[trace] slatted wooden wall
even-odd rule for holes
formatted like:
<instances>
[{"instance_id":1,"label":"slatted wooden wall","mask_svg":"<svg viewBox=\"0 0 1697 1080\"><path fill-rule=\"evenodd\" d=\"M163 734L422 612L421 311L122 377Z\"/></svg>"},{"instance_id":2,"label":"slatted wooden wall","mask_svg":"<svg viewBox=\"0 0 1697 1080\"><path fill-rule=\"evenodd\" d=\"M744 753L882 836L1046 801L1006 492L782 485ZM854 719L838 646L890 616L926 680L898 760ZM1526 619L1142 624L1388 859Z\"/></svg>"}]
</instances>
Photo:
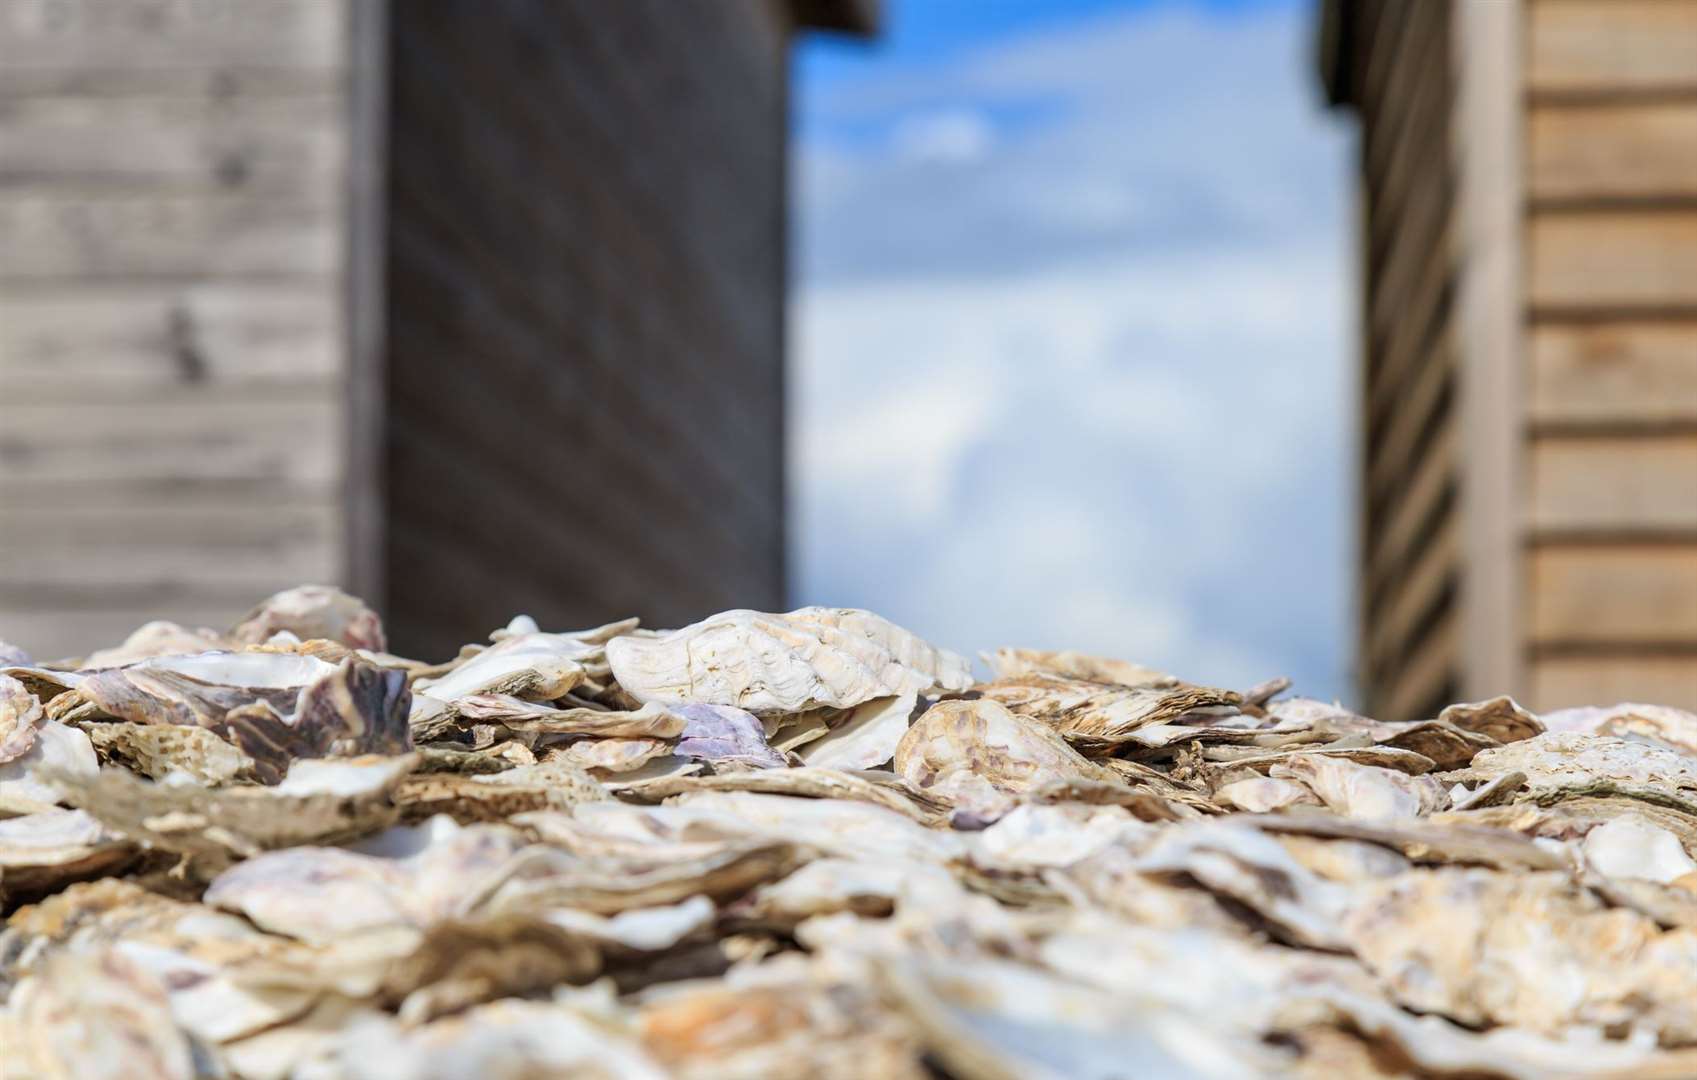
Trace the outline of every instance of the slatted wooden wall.
<instances>
[{"instance_id":1,"label":"slatted wooden wall","mask_svg":"<svg viewBox=\"0 0 1697 1080\"><path fill-rule=\"evenodd\" d=\"M1459 626L1456 601L1462 539L1458 511L1457 343L1454 308L1455 228L1455 163L1452 148L1453 86L1449 5L1421 0L1385 0L1360 6L1354 46L1367 61L1357 67L1352 94L1363 118L1360 149L1363 311L1361 542L1359 674L1374 716L1421 716L1456 693Z\"/></svg>"},{"instance_id":2,"label":"slatted wooden wall","mask_svg":"<svg viewBox=\"0 0 1697 1080\"><path fill-rule=\"evenodd\" d=\"M343 228L347 14L345 0L76 0L0 0L0 636L49 657L109 643L148 617L221 625L270 590L303 580L338 580L343 575Z\"/></svg>"},{"instance_id":3,"label":"slatted wooden wall","mask_svg":"<svg viewBox=\"0 0 1697 1080\"><path fill-rule=\"evenodd\" d=\"M1525 299L1530 330L1525 372L1528 470L1526 620L1531 700L1544 707L1632 698L1697 707L1697 0L1529 0L1526 7L1527 174Z\"/></svg>"},{"instance_id":4,"label":"slatted wooden wall","mask_svg":"<svg viewBox=\"0 0 1697 1080\"><path fill-rule=\"evenodd\" d=\"M722 608L783 603L783 312L787 6L771 2L457 0L419 5L396 0L392 10L388 245L388 614L397 648L439 657L524 610L553 627L639 613L652 623L677 624Z\"/></svg>"}]
</instances>

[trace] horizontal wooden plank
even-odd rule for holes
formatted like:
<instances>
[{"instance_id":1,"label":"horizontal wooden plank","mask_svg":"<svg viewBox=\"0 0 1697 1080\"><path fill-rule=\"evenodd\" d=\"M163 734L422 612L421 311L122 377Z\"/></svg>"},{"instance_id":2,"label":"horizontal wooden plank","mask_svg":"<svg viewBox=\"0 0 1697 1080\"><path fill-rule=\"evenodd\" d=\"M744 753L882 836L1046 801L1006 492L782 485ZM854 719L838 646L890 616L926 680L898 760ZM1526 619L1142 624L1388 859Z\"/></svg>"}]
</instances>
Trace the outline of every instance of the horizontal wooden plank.
<instances>
[{"instance_id":1,"label":"horizontal wooden plank","mask_svg":"<svg viewBox=\"0 0 1697 1080\"><path fill-rule=\"evenodd\" d=\"M328 282L316 286L213 284L174 288L154 286L65 288L0 295L0 382L13 400L57 401L128 395L142 389L217 384L326 384L342 374L344 345L339 327L339 298Z\"/></svg>"},{"instance_id":2,"label":"horizontal wooden plank","mask_svg":"<svg viewBox=\"0 0 1697 1080\"><path fill-rule=\"evenodd\" d=\"M1530 525L1537 532L1652 534L1659 532L1688 535L1697 530L1697 434L1686 435L1609 437L1544 435L1532 440L1529 457Z\"/></svg>"},{"instance_id":3,"label":"horizontal wooden plank","mask_svg":"<svg viewBox=\"0 0 1697 1080\"><path fill-rule=\"evenodd\" d=\"M1535 324L1529 332L1529 411L1534 424L1660 425L1697 422L1697 322L1625 322L1611 321L1598 323Z\"/></svg>"},{"instance_id":4,"label":"horizontal wooden plank","mask_svg":"<svg viewBox=\"0 0 1697 1080\"><path fill-rule=\"evenodd\" d=\"M1697 644L1697 545L1538 545L1529 552L1528 625L1530 640L1536 644L1559 646L1592 644L1645 646Z\"/></svg>"},{"instance_id":5,"label":"horizontal wooden plank","mask_svg":"<svg viewBox=\"0 0 1697 1080\"><path fill-rule=\"evenodd\" d=\"M73 278L99 279L155 277L269 275L325 278L339 272L342 256L340 213L335 198L301 201L212 195L68 196L8 193L0 197L0 283L55 282Z\"/></svg>"},{"instance_id":6,"label":"horizontal wooden plank","mask_svg":"<svg viewBox=\"0 0 1697 1080\"><path fill-rule=\"evenodd\" d=\"M197 480L284 484L297 489L321 490L340 482L342 405L335 398L311 396L302 399L252 400L215 385L184 392L165 394L139 408L125 402L42 404L7 402L0 434L0 497L13 488L36 495L44 485L152 481L185 486Z\"/></svg>"},{"instance_id":7,"label":"horizontal wooden plank","mask_svg":"<svg viewBox=\"0 0 1697 1080\"><path fill-rule=\"evenodd\" d=\"M135 628L154 619L168 619L191 627L206 626L218 629L228 628L269 593L288 586L258 581L220 593L204 590L165 589L114 596L112 590L90 590L68 595L55 595L48 607L0 596L0 639L25 649L38 659L82 656L97 649L118 644Z\"/></svg>"},{"instance_id":8,"label":"horizontal wooden plank","mask_svg":"<svg viewBox=\"0 0 1697 1080\"><path fill-rule=\"evenodd\" d=\"M1677 102L1634 102L1576 106L1548 105L1531 108L1528 118L1528 185L1533 200L1664 200L1697 198L1697 95L1688 100Z\"/></svg>"},{"instance_id":9,"label":"horizontal wooden plank","mask_svg":"<svg viewBox=\"0 0 1697 1080\"><path fill-rule=\"evenodd\" d=\"M340 505L327 499L314 507L297 507L287 511L243 507L222 511L174 512L170 506L106 507L72 521L60 521L50 511L36 517L11 512L0 526L0 587L16 590L26 587L250 587L253 582L334 580L340 573L342 515Z\"/></svg>"},{"instance_id":10,"label":"horizontal wooden plank","mask_svg":"<svg viewBox=\"0 0 1697 1080\"><path fill-rule=\"evenodd\" d=\"M1549 656L1535 658L1530 665L1530 690L1524 703L1538 711L1586 705L1610 705L1622 702L1661 704L1697 711L1697 654L1665 656Z\"/></svg>"},{"instance_id":11,"label":"horizontal wooden plank","mask_svg":"<svg viewBox=\"0 0 1697 1080\"><path fill-rule=\"evenodd\" d=\"M89 95L15 100L0 110L0 187L61 192L66 189L197 190L260 193L273 197L330 196L339 182L345 138L340 100L332 95L273 97L187 98L163 97L123 98Z\"/></svg>"},{"instance_id":12,"label":"horizontal wooden plank","mask_svg":"<svg viewBox=\"0 0 1697 1080\"><path fill-rule=\"evenodd\" d=\"M41 98L100 98L117 103L140 97L183 99L199 98L223 100L254 96L302 96L320 98L341 93L347 73L341 70L296 70L256 67L121 69L80 67L58 68L23 68L0 64L0 100L7 101L7 108L16 108Z\"/></svg>"},{"instance_id":13,"label":"horizontal wooden plank","mask_svg":"<svg viewBox=\"0 0 1697 1080\"><path fill-rule=\"evenodd\" d=\"M346 0L218 0L214 2L175 2L171 0L79 0L73 3L46 3L41 0L0 0L0 52L8 66L20 68L201 68L241 64L278 68L337 69L345 64Z\"/></svg>"},{"instance_id":14,"label":"horizontal wooden plank","mask_svg":"<svg viewBox=\"0 0 1697 1080\"><path fill-rule=\"evenodd\" d=\"M1530 304L1539 311L1614 309L1697 309L1697 209L1659 212L1533 213L1529 225L1527 278Z\"/></svg>"},{"instance_id":15,"label":"horizontal wooden plank","mask_svg":"<svg viewBox=\"0 0 1697 1080\"><path fill-rule=\"evenodd\" d=\"M1697 5L1697 0L1531 0L1527 30L1526 79L1534 93L1616 93L1624 91L1697 91Z\"/></svg>"}]
</instances>

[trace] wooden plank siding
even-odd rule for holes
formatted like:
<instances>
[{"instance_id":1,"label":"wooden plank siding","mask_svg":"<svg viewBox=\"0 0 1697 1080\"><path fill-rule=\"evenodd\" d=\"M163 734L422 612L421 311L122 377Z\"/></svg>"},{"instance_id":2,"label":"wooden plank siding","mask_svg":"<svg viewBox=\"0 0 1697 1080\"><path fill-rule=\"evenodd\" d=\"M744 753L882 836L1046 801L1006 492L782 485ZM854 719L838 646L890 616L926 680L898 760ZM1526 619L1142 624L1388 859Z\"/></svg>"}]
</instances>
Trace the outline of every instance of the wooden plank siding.
<instances>
[{"instance_id":1,"label":"wooden plank siding","mask_svg":"<svg viewBox=\"0 0 1697 1080\"><path fill-rule=\"evenodd\" d=\"M1697 146L1697 0L1530 0L1527 12L1526 300L1530 343L1526 358L1529 487L1525 498L1528 649L1531 704L1547 708L1633 698L1697 708Z\"/></svg>"},{"instance_id":2,"label":"wooden plank siding","mask_svg":"<svg viewBox=\"0 0 1697 1080\"><path fill-rule=\"evenodd\" d=\"M148 617L224 625L269 591L305 580L340 580L344 573L343 532L345 339L343 298L348 0L233 0L204 4L85 0L72 5L0 0L0 374L7 396L0 424L0 635L44 656L79 654L114 641Z\"/></svg>"},{"instance_id":3,"label":"wooden plank siding","mask_svg":"<svg viewBox=\"0 0 1697 1080\"><path fill-rule=\"evenodd\" d=\"M385 601L397 649L441 657L525 610L553 627L640 613L650 624L677 624L725 607L782 605L784 576L782 378L787 32L781 5L640 0L608 5L527 0L391 4L387 289L386 559L391 588Z\"/></svg>"},{"instance_id":4,"label":"wooden plank siding","mask_svg":"<svg viewBox=\"0 0 1697 1080\"><path fill-rule=\"evenodd\" d=\"M1394 720L1425 714L1445 696L1516 692L1537 709L1635 698L1697 708L1697 0L1325 0L1321 72L1332 102L1354 107L1361 123L1362 443L1359 672L1368 711Z\"/></svg>"},{"instance_id":5,"label":"wooden plank siding","mask_svg":"<svg viewBox=\"0 0 1697 1080\"><path fill-rule=\"evenodd\" d=\"M1356 665L1368 708L1377 715L1413 716L1429 712L1456 681L1455 587L1457 567L1455 363L1451 285L1455 250L1450 9L1444 4L1384 0L1362 6L1365 17L1356 24L1365 61L1356 91L1364 125L1362 151L1364 352L1359 617L1363 632Z\"/></svg>"}]
</instances>

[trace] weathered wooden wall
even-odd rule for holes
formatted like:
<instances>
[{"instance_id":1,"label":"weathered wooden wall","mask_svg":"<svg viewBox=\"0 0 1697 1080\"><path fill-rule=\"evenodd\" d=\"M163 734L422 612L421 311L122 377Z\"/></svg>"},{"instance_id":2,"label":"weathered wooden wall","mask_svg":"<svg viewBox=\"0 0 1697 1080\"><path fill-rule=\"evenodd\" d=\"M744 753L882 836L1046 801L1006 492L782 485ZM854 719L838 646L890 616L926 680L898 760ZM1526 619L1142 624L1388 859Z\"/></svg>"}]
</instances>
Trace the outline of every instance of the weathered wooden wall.
<instances>
[{"instance_id":1,"label":"weathered wooden wall","mask_svg":"<svg viewBox=\"0 0 1697 1080\"><path fill-rule=\"evenodd\" d=\"M1526 621L1531 700L1545 707L1629 698L1697 707L1697 0L1529 0L1526 10L1526 303L1530 329L1525 371L1528 472Z\"/></svg>"},{"instance_id":2,"label":"weathered wooden wall","mask_svg":"<svg viewBox=\"0 0 1697 1080\"><path fill-rule=\"evenodd\" d=\"M1385 0L1359 6L1352 39L1358 56L1350 92L1362 119L1360 155L1362 321L1361 438L1365 456L1360 492L1360 624L1363 630L1357 665L1370 712L1388 717L1421 715L1457 693L1460 625L1457 607L1462 544L1457 495L1461 439L1457 411L1458 353L1454 297L1457 244L1451 13L1448 4L1409 0Z\"/></svg>"},{"instance_id":3,"label":"weathered wooden wall","mask_svg":"<svg viewBox=\"0 0 1697 1080\"><path fill-rule=\"evenodd\" d=\"M669 0L453 0L391 6L388 243L387 613L397 647L436 657L525 610L554 627L639 613L652 623L675 624L727 606L775 607L783 603L783 307L787 24L783 5L765 0L676 3Z\"/></svg>"},{"instance_id":4,"label":"weathered wooden wall","mask_svg":"<svg viewBox=\"0 0 1697 1080\"><path fill-rule=\"evenodd\" d=\"M343 229L347 12L345 0L77 0L0 0L0 636L50 657L109 643L148 617L221 625L275 587L343 576Z\"/></svg>"},{"instance_id":5,"label":"weathered wooden wall","mask_svg":"<svg viewBox=\"0 0 1697 1080\"><path fill-rule=\"evenodd\" d=\"M1360 670L1371 710L1391 717L1421 716L1449 695L1513 691L1538 708L1637 699L1697 707L1697 0L1445 0L1333 0L1331 93L1356 108L1362 121L1364 445Z\"/></svg>"}]
</instances>

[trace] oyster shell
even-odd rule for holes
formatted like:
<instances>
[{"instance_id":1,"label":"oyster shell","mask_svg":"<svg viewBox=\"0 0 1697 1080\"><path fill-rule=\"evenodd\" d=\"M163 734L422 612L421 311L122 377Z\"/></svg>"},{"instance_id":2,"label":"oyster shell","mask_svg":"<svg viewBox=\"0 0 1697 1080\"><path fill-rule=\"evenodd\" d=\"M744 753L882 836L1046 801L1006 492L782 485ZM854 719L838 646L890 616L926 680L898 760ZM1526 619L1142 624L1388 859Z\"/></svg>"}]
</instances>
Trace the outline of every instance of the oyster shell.
<instances>
[{"instance_id":1,"label":"oyster shell","mask_svg":"<svg viewBox=\"0 0 1697 1080\"><path fill-rule=\"evenodd\" d=\"M976 688L985 698L999 702L1015 714L1051 726L1076 747L1098 750L1108 749L1128 741L1136 730L1147 725L1165 724L1191 714L1234 710L1243 699L1235 692L1187 686L1167 687L1142 686L1128 687L1038 674L996 680Z\"/></svg>"},{"instance_id":2,"label":"oyster shell","mask_svg":"<svg viewBox=\"0 0 1697 1080\"><path fill-rule=\"evenodd\" d=\"M1535 718L1506 697L1449 707L1434 719L1385 724L1334 703L1282 698L1284 679L1236 695L1102 658L1011 649L990 658L998 680L974 688L964 662L869 614L837 609L726 613L670 634L640 630L632 620L555 635L524 615L440 665L382 653L376 616L346 594L309 588L273 596L229 636L153 625L82 671L0 655L0 995L0 1071L30 1075L170 1075L327 1078L576 1073L635 1077L1020 1075L1670 1077L1697 1074L1697 766L1690 714L1636 705Z\"/></svg>"},{"instance_id":3,"label":"oyster shell","mask_svg":"<svg viewBox=\"0 0 1697 1080\"><path fill-rule=\"evenodd\" d=\"M477 695L512 695L529 700L546 701L561 697L590 677L583 662L601 654L604 647L569 635L536 631L509 635L438 677L417 679L412 686L418 696L446 704Z\"/></svg>"},{"instance_id":4,"label":"oyster shell","mask_svg":"<svg viewBox=\"0 0 1697 1080\"><path fill-rule=\"evenodd\" d=\"M1567 732L1550 732L1477 755L1468 771L1474 779L1491 779L1509 772L1523 773L1530 789L1557 789L1582 793L1587 790L1601 791L1612 787L1656 787L1674 790L1697 790L1697 759L1652 745L1614 737Z\"/></svg>"},{"instance_id":5,"label":"oyster shell","mask_svg":"<svg viewBox=\"0 0 1697 1080\"><path fill-rule=\"evenodd\" d=\"M1595 827L1585 835L1581 849L1587 865L1598 872L1611 877L1634 878L1666 883L1674 882L1697 871L1697 864L1674 833L1651 823L1641 815L1634 814L1616 818Z\"/></svg>"},{"instance_id":6,"label":"oyster shell","mask_svg":"<svg viewBox=\"0 0 1697 1080\"><path fill-rule=\"evenodd\" d=\"M193 726L166 724L145 724L111 721L87 724L82 730L91 743L102 764L119 765L134 773L159 781L181 776L205 786L220 786L254 773L254 762L233 745L206 729Z\"/></svg>"},{"instance_id":7,"label":"oyster shell","mask_svg":"<svg viewBox=\"0 0 1697 1080\"><path fill-rule=\"evenodd\" d=\"M885 698L874 699L856 707L822 736L807 743L799 755L810 766L848 770L877 768L890 762L917 706L917 694L906 694Z\"/></svg>"},{"instance_id":8,"label":"oyster shell","mask_svg":"<svg viewBox=\"0 0 1697 1080\"><path fill-rule=\"evenodd\" d=\"M621 794L647 801L658 801L695 791L739 791L829 799L849 799L884 807L923 824L938 825L948 820L949 804L920 792L893 778L874 780L869 775L815 767L799 767L707 775L674 775L616 785Z\"/></svg>"},{"instance_id":9,"label":"oyster shell","mask_svg":"<svg viewBox=\"0 0 1697 1080\"><path fill-rule=\"evenodd\" d=\"M37 698L20 682L10 676L0 675L0 765L12 761L27 752L36 740L36 730L43 717L43 711Z\"/></svg>"},{"instance_id":10,"label":"oyster shell","mask_svg":"<svg viewBox=\"0 0 1697 1080\"><path fill-rule=\"evenodd\" d=\"M1016 679L1029 676L1050 676L1130 687L1171 687L1180 685L1178 678L1145 666L1127 661L1092 656L1072 651L1050 651L1004 647L982 657L998 681Z\"/></svg>"},{"instance_id":11,"label":"oyster shell","mask_svg":"<svg viewBox=\"0 0 1697 1080\"><path fill-rule=\"evenodd\" d=\"M158 982L113 949L103 953L63 955L16 990L17 1043L5 1056L18 1054L20 1068L42 1077L188 1080L198 1075L195 1046L173 1019L166 992Z\"/></svg>"},{"instance_id":12,"label":"oyster shell","mask_svg":"<svg viewBox=\"0 0 1697 1080\"><path fill-rule=\"evenodd\" d=\"M820 708L852 708L877 698L935 690L961 691L974 683L967 662L870 613L858 610L810 607L781 615L742 610L728 611L672 633L652 638L625 636L608 641L605 653L620 687L640 701L668 704L700 703L744 709L761 716L797 713Z\"/></svg>"},{"instance_id":13,"label":"oyster shell","mask_svg":"<svg viewBox=\"0 0 1697 1080\"><path fill-rule=\"evenodd\" d=\"M30 813L51 807L62 800L54 779L62 776L86 781L98 772L98 760L89 738L78 729L47 719L33 728L34 738L22 754L0 765L0 815L8 813Z\"/></svg>"},{"instance_id":14,"label":"oyster shell","mask_svg":"<svg viewBox=\"0 0 1697 1080\"><path fill-rule=\"evenodd\" d=\"M995 700L945 700L929 708L906 733L896 749L894 771L916 789L951 803L958 813L986 822L1010 811L1025 794L1042 785L1059 781L1090 780L1113 783L1116 777L1080 755L1051 727L1016 715Z\"/></svg>"},{"instance_id":15,"label":"oyster shell","mask_svg":"<svg viewBox=\"0 0 1697 1080\"><path fill-rule=\"evenodd\" d=\"M1440 722L1451 723L1462 729L1482 735L1504 744L1520 741L1543 733L1546 727L1538 718L1517 704L1510 696L1500 696L1482 702L1453 704L1443 709L1438 718Z\"/></svg>"},{"instance_id":16,"label":"oyster shell","mask_svg":"<svg viewBox=\"0 0 1697 1080\"><path fill-rule=\"evenodd\" d=\"M0 820L0 909L20 900L48 893L69 883L117 871L132 861L137 848L82 811L51 808L36 813Z\"/></svg>"},{"instance_id":17,"label":"oyster shell","mask_svg":"<svg viewBox=\"0 0 1697 1080\"><path fill-rule=\"evenodd\" d=\"M416 760L408 756L343 759L305 759L295 762L282 782L272 787L205 788L187 783L154 783L108 766L89 779L58 773L54 779L66 799L113 831L154 848L194 857L210 868L272 848L349 839L377 831L392 822L398 814L390 796Z\"/></svg>"},{"instance_id":18,"label":"oyster shell","mask_svg":"<svg viewBox=\"0 0 1697 1080\"><path fill-rule=\"evenodd\" d=\"M514 731L536 734L633 738L676 738L684 733L686 718L653 704L631 711L584 707L562 708L502 694L479 694L457 699L458 715L471 720L494 722Z\"/></svg>"},{"instance_id":19,"label":"oyster shell","mask_svg":"<svg viewBox=\"0 0 1697 1080\"><path fill-rule=\"evenodd\" d=\"M282 591L264 600L230 631L230 638L239 643L262 644L281 632L302 640L323 639L337 642L352 648L381 652L387 647L380 617L360 600L334 587L318 585L305 585Z\"/></svg>"},{"instance_id":20,"label":"oyster shell","mask_svg":"<svg viewBox=\"0 0 1697 1080\"><path fill-rule=\"evenodd\" d=\"M403 672L380 668L351 657L335 665L306 655L265 652L213 652L144 660L125 668L93 672L73 692L99 715L135 723L201 726L227 739L253 762L253 772L266 783L278 781L296 758L406 752L411 746L408 724L409 694Z\"/></svg>"},{"instance_id":21,"label":"oyster shell","mask_svg":"<svg viewBox=\"0 0 1697 1080\"><path fill-rule=\"evenodd\" d=\"M211 630L186 628L169 621L151 621L134 631L118 646L94 651L82 660L81 666L86 669L100 669L126 666L139 661L159 657L190 654L227 649L233 644Z\"/></svg>"},{"instance_id":22,"label":"oyster shell","mask_svg":"<svg viewBox=\"0 0 1697 1080\"><path fill-rule=\"evenodd\" d=\"M1270 768L1269 777L1298 780L1312 791L1325 805L1342 816L1369 820L1419 817L1448 806L1449 799L1444 786L1429 777L1409 775L1395 770L1354 763L1346 759L1309 753L1296 753Z\"/></svg>"},{"instance_id":23,"label":"oyster shell","mask_svg":"<svg viewBox=\"0 0 1697 1080\"><path fill-rule=\"evenodd\" d=\"M674 752L681 757L723 765L757 768L783 768L786 764L784 757L768 745L761 722L751 713L734 707L690 703L671 707L672 711L684 720L685 725Z\"/></svg>"}]
</instances>

